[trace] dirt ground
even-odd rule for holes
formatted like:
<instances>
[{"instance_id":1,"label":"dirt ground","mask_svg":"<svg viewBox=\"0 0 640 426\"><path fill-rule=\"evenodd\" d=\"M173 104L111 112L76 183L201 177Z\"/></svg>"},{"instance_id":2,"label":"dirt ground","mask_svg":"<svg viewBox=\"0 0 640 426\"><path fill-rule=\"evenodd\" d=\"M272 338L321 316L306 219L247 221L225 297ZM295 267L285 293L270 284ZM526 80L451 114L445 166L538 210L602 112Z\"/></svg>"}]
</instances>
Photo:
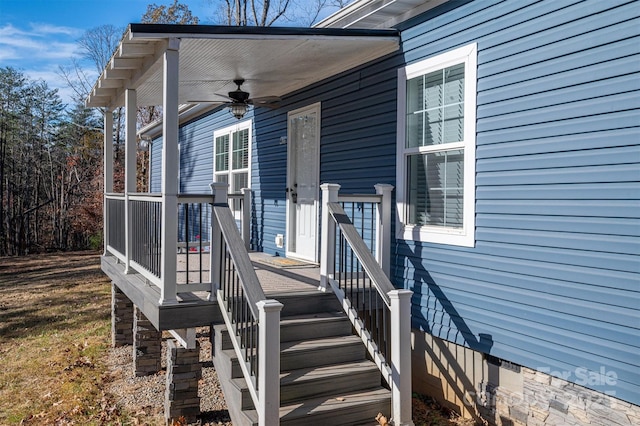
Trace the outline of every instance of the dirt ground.
<instances>
[{"instance_id":1,"label":"dirt ground","mask_svg":"<svg viewBox=\"0 0 640 426\"><path fill-rule=\"evenodd\" d=\"M163 425L164 370L150 377L134 378L132 371L131 348L110 348L110 281L100 270L98 252L76 252L0 258L0 366L0 425ZM207 330L199 331L202 348L203 384L201 425L230 425L225 403L208 354ZM417 396L413 401L415 425L471 425L468 421L457 419L428 398Z\"/></svg>"}]
</instances>

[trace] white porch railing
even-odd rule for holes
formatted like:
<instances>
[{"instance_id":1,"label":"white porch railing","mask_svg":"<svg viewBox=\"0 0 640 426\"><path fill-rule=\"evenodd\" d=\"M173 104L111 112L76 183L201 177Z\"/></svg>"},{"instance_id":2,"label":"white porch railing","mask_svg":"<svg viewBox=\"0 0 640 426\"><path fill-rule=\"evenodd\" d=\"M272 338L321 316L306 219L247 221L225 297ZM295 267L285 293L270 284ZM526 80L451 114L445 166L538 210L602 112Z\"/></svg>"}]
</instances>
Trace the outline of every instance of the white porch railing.
<instances>
[{"instance_id":1,"label":"white porch railing","mask_svg":"<svg viewBox=\"0 0 640 426\"><path fill-rule=\"evenodd\" d=\"M388 278L389 264L383 259L390 251L390 198L392 186L377 187L378 196L338 196L340 184L323 184L322 211L321 288L326 289L329 285L338 298L353 325L392 391L392 417L395 425L413 425L411 418L411 331L411 291L394 288ZM353 205L347 205L348 214L342 206L346 203L371 203L379 207L377 220L371 219L370 226L365 225L368 221L364 205L359 216L355 214ZM369 234L377 234L375 241ZM364 239L370 239L369 247ZM386 272L381 265L386 265ZM354 221L359 225L354 227Z\"/></svg>"},{"instance_id":2,"label":"white porch railing","mask_svg":"<svg viewBox=\"0 0 640 426\"><path fill-rule=\"evenodd\" d=\"M212 184L213 194L222 194L213 205L214 231L212 238L212 252L216 253L213 264L213 278L217 288L217 297L225 323L251 396L258 413L259 425L264 426L279 425L280 387L280 312L283 305L276 301L267 299L259 282L236 224L236 220L226 201L226 192L227 184Z\"/></svg>"},{"instance_id":3,"label":"white porch railing","mask_svg":"<svg viewBox=\"0 0 640 426\"><path fill-rule=\"evenodd\" d=\"M208 291L215 297L215 292L211 278L212 253L211 246L212 205L215 196L208 194L178 194L175 215L177 219L175 246L168 250L164 245L163 212L168 211L164 205L166 201L161 194L115 194L105 194L105 242L106 252L118 258L124 265L127 272L140 274L150 283L158 287L162 294L160 304L175 303L178 292ZM251 191L246 189L235 204L237 209L236 215L240 218L238 226L243 230L244 246L249 248L250 238ZM162 270L176 272L163 275Z\"/></svg>"}]
</instances>

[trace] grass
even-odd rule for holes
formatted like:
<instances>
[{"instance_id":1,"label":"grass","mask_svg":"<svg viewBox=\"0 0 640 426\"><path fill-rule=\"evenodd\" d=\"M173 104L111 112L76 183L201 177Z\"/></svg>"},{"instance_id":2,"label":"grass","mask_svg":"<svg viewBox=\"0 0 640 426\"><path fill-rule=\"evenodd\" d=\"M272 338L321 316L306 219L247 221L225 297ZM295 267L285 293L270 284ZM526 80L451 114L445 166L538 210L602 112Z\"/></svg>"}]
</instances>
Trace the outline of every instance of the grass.
<instances>
[{"instance_id":1,"label":"grass","mask_svg":"<svg viewBox=\"0 0 640 426\"><path fill-rule=\"evenodd\" d=\"M121 423L123 419L102 390L105 368L103 361L110 343L110 281L100 270L98 252L39 255L35 256L0 258L0 372L0 424L90 424Z\"/></svg>"},{"instance_id":2,"label":"grass","mask_svg":"<svg viewBox=\"0 0 640 426\"><path fill-rule=\"evenodd\" d=\"M111 291L110 280L100 271L98 252L81 252L4 258L0 258L0 372L0 425L103 425L158 424L156 420L139 413L132 415L117 409L110 395L104 392L106 381L110 379L105 362L110 344L110 309ZM474 423L460 418L445 410L432 400L420 395L413 395L413 415L416 426L466 426Z\"/></svg>"}]
</instances>

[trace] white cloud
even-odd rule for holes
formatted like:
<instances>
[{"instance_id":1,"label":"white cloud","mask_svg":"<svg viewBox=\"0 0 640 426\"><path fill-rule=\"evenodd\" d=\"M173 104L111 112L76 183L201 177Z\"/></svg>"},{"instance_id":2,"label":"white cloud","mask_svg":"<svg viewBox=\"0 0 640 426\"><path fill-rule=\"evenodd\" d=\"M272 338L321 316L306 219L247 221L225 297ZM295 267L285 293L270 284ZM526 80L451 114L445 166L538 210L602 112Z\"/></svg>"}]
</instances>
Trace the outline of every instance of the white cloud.
<instances>
[{"instance_id":1,"label":"white cloud","mask_svg":"<svg viewBox=\"0 0 640 426\"><path fill-rule=\"evenodd\" d=\"M67 85L63 77L58 74L57 69L53 70L33 69L29 70L23 70L24 74L31 80L43 80L46 82L49 89L58 89L58 93L63 103L70 105L73 103L73 99L75 95L74 91Z\"/></svg>"},{"instance_id":2,"label":"white cloud","mask_svg":"<svg viewBox=\"0 0 640 426\"><path fill-rule=\"evenodd\" d=\"M77 47L75 37L82 31L67 27L59 27L45 24L43 25L31 24L31 30L27 31L16 27L10 23L0 28L0 52L5 52L4 59L11 59L15 60L24 59L41 61L53 59L70 59L78 56Z\"/></svg>"},{"instance_id":3,"label":"white cloud","mask_svg":"<svg viewBox=\"0 0 640 426\"><path fill-rule=\"evenodd\" d=\"M31 80L44 80L50 89L57 89L63 103L71 105L76 94L68 86L64 78L60 76L59 71L60 66L70 66L73 60L81 61L77 40L82 35L83 30L69 27L38 23L20 24L14 24L9 22L0 26L0 66L9 66L17 68Z\"/></svg>"},{"instance_id":4,"label":"white cloud","mask_svg":"<svg viewBox=\"0 0 640 426\"><path fill-rule=\"evenodd\" d=\"M34 33L43 35L50 34L61 34L66 35L70 37L79 37L83 31L79 29L63 26L59 26L43 23L31 23L30 25Z\"/></svg>"}]
</instances>

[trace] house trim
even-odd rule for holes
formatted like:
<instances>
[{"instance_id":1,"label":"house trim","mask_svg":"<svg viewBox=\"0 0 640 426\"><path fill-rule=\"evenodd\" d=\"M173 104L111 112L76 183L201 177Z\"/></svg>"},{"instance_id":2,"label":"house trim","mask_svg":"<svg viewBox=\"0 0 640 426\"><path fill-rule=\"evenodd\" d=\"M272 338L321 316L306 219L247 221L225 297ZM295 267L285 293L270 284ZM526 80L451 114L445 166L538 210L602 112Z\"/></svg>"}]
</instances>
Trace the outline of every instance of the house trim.
<instances>
[{"instance_id":1,"label":"house trim","mask_svg":"<svg viewBox=\"0 0 640 426\"><path fill-rule=\"evenodd\" d=\"M420 241L471 247L475 247L475 160L476 132L477 44L473 43L398 69L397 142L396 140L397 154L396 178L397 186L397 218L396 235L399 239ZM433 145L416 148L405 148L406 132L405 116L406 106L406 83L409 79L461 63L465 63L464 112L464 141L456 143L447 143L445 149L440 145ZM464 149L463 218L463 229L442 227L409 225L405 224L407 211L406 174L408 154L422 154L438 151L460 149Z\"/></svg>"}]
</instances>

